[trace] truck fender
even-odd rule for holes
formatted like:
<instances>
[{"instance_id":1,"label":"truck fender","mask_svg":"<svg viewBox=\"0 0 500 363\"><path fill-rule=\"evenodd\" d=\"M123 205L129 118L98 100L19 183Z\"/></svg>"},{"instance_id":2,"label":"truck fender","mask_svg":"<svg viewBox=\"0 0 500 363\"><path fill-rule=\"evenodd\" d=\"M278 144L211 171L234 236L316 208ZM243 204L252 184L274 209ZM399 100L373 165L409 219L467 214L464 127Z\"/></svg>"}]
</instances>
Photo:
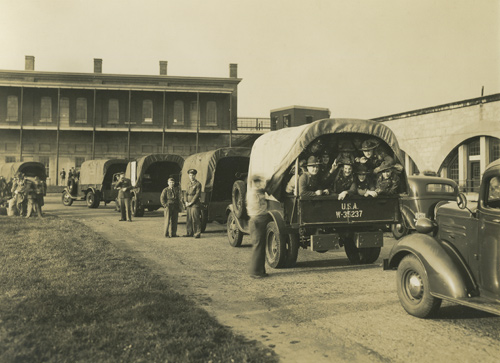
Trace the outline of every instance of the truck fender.
<instances>
[{"instance_id":1,"label":"truck fender","mask_svg":"<svg viewBox=\"0 0 500 363\"><path fill-rule=\"evenodd\" d=\"M226 209L226 216L229 217L229 214L232 214L236 223L238 230L246 234L249 234L249 227L248 220L238 218L235 213L234 213L232 204L230 204Z\"/></svg>"},{"instance_id":2,"label":"truck fender","mask_svg":"<svg viewBox=\"0 0 500 363\"><path fill-rule=\"evenodd\" d=\"M271 222L271 218L276 224L279 232L282 237L282 241L286 239L286 235L290 232L286 228L283 216L280 212L275 210L272 210L268 212L269 217L270 215L270 220Z\"/></svg>"},{"instance_id":3,"label":"truck fender","mask_svg":"<svg viewBox=\"0 0 500 363\"><path fill-rule=\"evenodd\" d=\"M457 298L464 298L469 297L472 292L474 284L462 261L457 261L459 257L455 254L446 248L432 236L417 233L409 235L403 238L392 248L388 263L389 268L396 269L403 258L409 254L413 254L423 265L429 281L429 287L431 294L437 294L448 297Z\"/></svg>"}]
</instances>

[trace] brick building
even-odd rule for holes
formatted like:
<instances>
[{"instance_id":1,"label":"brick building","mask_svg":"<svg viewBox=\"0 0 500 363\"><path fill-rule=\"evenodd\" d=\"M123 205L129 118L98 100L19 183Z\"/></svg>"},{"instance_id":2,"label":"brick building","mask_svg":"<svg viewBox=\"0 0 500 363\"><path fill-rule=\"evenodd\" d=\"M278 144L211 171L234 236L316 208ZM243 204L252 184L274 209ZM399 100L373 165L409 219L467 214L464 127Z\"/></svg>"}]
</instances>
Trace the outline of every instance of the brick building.
<instances>
[{"instance_id":1,"label":"brick building","mask_svg":"<svg viewBox=\"0 0 500 363\"><path fill-rule=\"evenodd\" d=\"M149 153L172 153L184 156L225 146L237 146L239 139L243 142L253 139L264 131L245 130L237 131L237 87L241 80L237 76L237 64L230 64L228 78L167 76L167 61L160 61L159 76L103 74L102 59L94 59L94 73L39 72L34 69L34 56L25 56L25 71L0 70L0 162L25 161L40 161L46 165L50 184L56 184L60 170L80 166L84 160L103 158L122 158L133 159Z\"/></svg>"}]
</instances>

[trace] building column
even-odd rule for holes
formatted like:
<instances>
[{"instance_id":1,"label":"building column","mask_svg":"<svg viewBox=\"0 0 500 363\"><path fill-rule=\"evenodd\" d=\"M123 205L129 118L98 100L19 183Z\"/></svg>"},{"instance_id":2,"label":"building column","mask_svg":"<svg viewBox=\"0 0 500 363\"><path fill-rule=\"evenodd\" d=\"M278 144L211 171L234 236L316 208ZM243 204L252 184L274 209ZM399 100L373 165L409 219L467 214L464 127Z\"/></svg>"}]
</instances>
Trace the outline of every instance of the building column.
<instances>
[{"instance_id":1,"label":"building column","mask_svg":"<svg viewBox=\"0 0 500 363\"><path fill-rule=\"evenodd\" d=\"M59 185L59 158L60 128L60 88L58 88L57 110L56 121L57 119L56 140L56 166L55 185Z\"/></svg>"},{"instance_id":2,"label":"building column","mask_svg":"<svg viewBox=\"0 0 500 363\"><path fill-rule=\"evenodd\" d=\"M467 184L467 145L463 144L459 146L458 151L458 170L459 184L459 188L461 191L466 190Z\"/></svg>"},{"instance_id":3,"label":"building column","mask_svg":"<svg viewBox=\"0 0 500 363\"><path fill-rule=\"evenodd\" d=\"M413 165L411 161L411 159L407 153L405 151L405 167L407 176L409 176L413 174Z\"/></svg>"},{"instance_id":4,"label":"building column","mask_svg":"<svg viewBox=\"0 0 500 363\"><path fill-rule=\"evenodd\" d=\"M164 90L163 92L163 96L162 115L162 121L163 125L162 136L162 154L166 153L165 152L165 138L166 120L166 102L165 104L166 98L166 94Z\"/></svg>"},{"instance_id":5,"label":"building column","mask_svg":"<svg viewBox=\"0 0 500 363\"><path fill-rule=\"evenodd\" d=\"M489 162L490 157L489 156L489 140L485 136L481 136L480 139L480 168L481 178L484 173Z\"/></svg>"},{"instance_id":6,"label":"building column","mask_svg":"<svg viewBox=\"0 0 500 363\"><path fill-rule=\"evenodd\" d=\"M20 132L19 136L20 142L19 140L19 145L20 151L19 149L20 156L20 160L18 161L22 162L23 161L22 157L23 139L23 105L24 91L24 87L21 87L21 95L20 100L21 104L20 113Z\"/></svg>"}]
</instances>

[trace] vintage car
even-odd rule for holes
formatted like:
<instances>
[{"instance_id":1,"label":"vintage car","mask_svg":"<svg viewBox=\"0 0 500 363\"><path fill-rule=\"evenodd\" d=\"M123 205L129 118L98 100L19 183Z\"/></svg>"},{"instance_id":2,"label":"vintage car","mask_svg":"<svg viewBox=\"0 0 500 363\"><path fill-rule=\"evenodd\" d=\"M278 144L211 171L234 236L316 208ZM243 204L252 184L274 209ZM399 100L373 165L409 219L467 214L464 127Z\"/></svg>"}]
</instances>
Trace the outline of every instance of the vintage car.
<instances>
[{"instance_id":1,"label":"vintage car","mask_svg":"<svg viewBox=\"0 0 500 363\"><path fill-rule=\"evenodd\" d=\"M393 224L391 229L394 237L398 240L411 232L415 231L415 227L416 221L420 218L434 218L434 209L438 202L445 200L452 201L456 200L458 193L458 186L456 182L451 179L432 176L419 175L417 176L409 176L408 179L409 190L407 195L401 196L402 204L401 211L403 218L401 223Z\"/></svg>"},{"instance_id":2,"label":"vintage car","mask_svg":"<svg viewBox=\"0 0 500 363\"><path fill-rule=\"evenodd\" d=\"M161 193L168 184L168 178L173 177L178 183L184 160L181 156L173 154L150 154L140 158L136 161L129 162L126 169L125 176L131 180L133 188L132 191L132 199L131 203L132 213L134 217L143 217L146 208L149 211L155 211L161 207L160 199Z\"/></svg>"},{"instance_id":3,"label":"vintage car","mask_svg":"<svg viewBox=\"0 0 500 363\"><path fill-rule=\"evenodd\" d=\"M477 205L469 209L466 196L460 192L456 202L441 202L436 206L434 222L427 218L420 218L416 224L417 232L401 239L393 246L388 259L384 260L384 269L397 269L397 292L401 305L409 314L423 318L430 317L437 311L444 300L500 315L500 159L489 165L483 175Z\"/></svg>"},{"instance_id":4,"label":"vintage car","mask_svg":"<svg viewBox=\"0 0 500 363\"><path fill-rule=\"evenodd\" d=\"M207 222L216 221L220 223L226 223L227 217L226 211L228 206L232 200L232 187L235 181L245 178L248 171L250 152L251 148L239 147L227 147L200 153L194 154L186 158L182 171L181 186L183 193L187 190L189 180L187 176L187 170L192 169L197 169L197 179L201 184L201 194L200 199L202 208L201 209L202 233L206 228Z\"/></svg>"},{"instance_id":5,"label":"vintage car","mask_svg":"<svg viewBox=\"0 0 500 363\"><path fill-rule=\"evenodd\" d=\"M11 193L12 181L15 176L19 173L23 173L28 180L32 180L34 177L38 176L41 180L46 181L46 170L45 165L39 162L29 161L27 162L20 162L4 163L0 164L0 176L3 176L5 183L3 192L0 189L0 204L4 204L7 200L11 198Z\"/></svg>"},{"instance_id":6,"label":"vintage car","mask_svg":"<svg viewBox=\"0 0 500 363\"><path fill-rule=\"evenodd\" d=\"M118 192L114 189L113 184L116 180L118 175L125 171L128 161L124 159L97 159L95 160L89 160L82 163L79 174L81 177L68 180L68 184L64 189L61 197L63 205L70 206L76 200L86 201L88 208L98 208L101 201L106 204L115 200L117 196Z\"/></svg>"},{"instance_id":7,"label":"vintage car","mask_svg":"<svg viewBox=\"0 0 500 363\"><path fill-rule=\"evenodd\" d=\"M373 263L379 256L383 241L383 232L392 224L401 223L400 202L400 193L407 193L406 175L399 162L402 157L395 135L384 124L368 120L348 119L325 119L304 125L270 132L259 137L254 144L251 151L248 178L249 183L256 174L265 180L268 212L266 259L269 266L274 268L291 267L296 263L299 248L320 252L344 248L347 256L352 263ZM299 196L297 189L300 168L299 159L303 160L307 155L310 146L319 139L332 153L332 159L339 155L338 146L347 141L359 146L368 139L377 140L377 152L398 163L400 180L399 189L395 195L372 197L349 197L340 201L336 195L307 196ZM249 233L245 204L246 184L242 181L236 181L233 187L233 202L228 208L227 232L230 245L236 247L241 245L243 236ZM286 186L295 181L296 188L292 195L286 192Z\"/></svg>"}]
</instances>

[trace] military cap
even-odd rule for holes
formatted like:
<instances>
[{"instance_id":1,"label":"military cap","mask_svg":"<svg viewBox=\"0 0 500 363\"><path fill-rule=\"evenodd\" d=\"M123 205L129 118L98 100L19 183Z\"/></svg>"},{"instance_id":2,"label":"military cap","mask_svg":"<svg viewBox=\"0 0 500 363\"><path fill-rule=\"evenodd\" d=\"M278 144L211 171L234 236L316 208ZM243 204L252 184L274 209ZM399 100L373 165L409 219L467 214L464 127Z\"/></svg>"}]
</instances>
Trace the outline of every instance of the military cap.
<instances>
[{"instance_id":1,"label":"military cap","mask_svg":"<svg viewBox=\"0 0 500 363\"><path fill-rule=\"evenodd\" d=\"M197 174L197 170L195 169L189 169L187 173L190 174L196 175Z\"/></svg>"},{"instance_id":2,"label":"military cap","mask_svg":"<svg viewBox=\"0 0 500 363\"><path fill-rule=\"evenodd\" d=\"M375 173L379 173L387 170L395 168L394 167L394 163L395 162L386 160L382 162L382 163L379 167L375 168L374 171Z\"/></svg>"},{"instance_id":3,"label":"military cap","mask_svg":"<svg viewBox=\"0 0 500 363\"><path fill-rule=\"evenodd\" d=\"M366 151L374 149L379 146L379 142L377 140L373 139L368 139L364 141L363 142L361 148L362 151Z\"/></svg>"},{"instance_id":4,"label":"military cap","mask_svg":"<svg viewBox=\"0 0 500 363\"><path fill-rule=\"evenodd\" d=\"M310 156L307 161L307 166L316 166L320 165L320 163L317 157L315 156Z\"/></svg>"},{"instance_id":5,"label":"military cap","mask_svg":"<svg viewBox=\"0 0 500 363\"><path fill-rule=\"evenodd\" d=\"M168 177L168 182L172 181L175 182L175 179L171 177L169 179Z\"/></svg>"},{"instance_id":6,"label":"military cap","mask_svg":"<svg viewBox=\"0 0 500 363\"><path fill-rule=\"evenodd\" d=\"M359 164L356 169L356 174L363 174L365 175L370 173L370 172L367 167L367 166L363 164Z\"/></svg>"}]
</instances>

